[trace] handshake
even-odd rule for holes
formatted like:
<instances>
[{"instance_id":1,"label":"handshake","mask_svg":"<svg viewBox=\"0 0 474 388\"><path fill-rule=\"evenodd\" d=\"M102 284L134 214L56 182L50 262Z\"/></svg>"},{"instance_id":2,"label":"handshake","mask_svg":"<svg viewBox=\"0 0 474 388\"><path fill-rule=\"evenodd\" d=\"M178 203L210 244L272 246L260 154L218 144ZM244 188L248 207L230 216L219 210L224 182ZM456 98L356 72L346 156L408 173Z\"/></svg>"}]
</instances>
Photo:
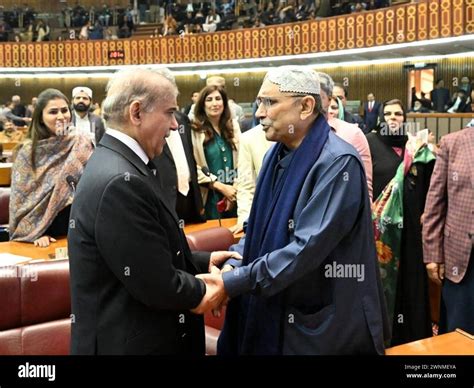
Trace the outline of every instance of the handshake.
<instances>
[{"instance_id":1,"label":"handshake","mask_svg":"<svg viewBox=\"0 0 474 388\"><path fill-rule=\"evenodd\" d=\"M222 251L211 252L211 255L209 265L209 273L196 275L196 277L204 281L206 285L206 292L198 306L190 311L196 314L203 314L212 310L213 315L219 317L223 306L226 305L229 299L225 290L222 275L222 273L232 270L233 266L226 265L221 269L218 268L227 260L231 258L242 259L242 256L236 252Z\"/></svg>"}]
</instances>

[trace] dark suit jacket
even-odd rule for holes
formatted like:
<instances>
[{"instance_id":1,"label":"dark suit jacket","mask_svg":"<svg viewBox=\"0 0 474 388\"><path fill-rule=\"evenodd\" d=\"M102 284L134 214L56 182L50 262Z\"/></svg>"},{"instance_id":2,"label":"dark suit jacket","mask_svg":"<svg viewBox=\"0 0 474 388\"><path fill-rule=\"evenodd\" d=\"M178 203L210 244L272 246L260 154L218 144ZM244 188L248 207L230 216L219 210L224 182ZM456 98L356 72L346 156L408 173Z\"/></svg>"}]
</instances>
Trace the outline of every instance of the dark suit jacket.
<instances>
[{"instance_id":1,"label":"dark suit jacket","mask_svg":"<svg viewBox=\"0 0 474 388\"><path fill-rule=\"evenodd\" d=\"M95 132L95 136L96 144L98 144L103 136L105 132L105 128L103 120L98 116L90 112L89 111L88 116L89 120L91 124L91 132ZM76 118L75 114L72 114L72 122L74 126L76 123Z\"/></svg>"},{"instance_id":2,"label":"dark suit jacket","mask_svg":"<svg viewBox=\"0 0 474 388\"><path fill-rule=\"evenodd\" d=\"M203 317L188 312L199 304L205 292L205 284L193 275L207 270L209 254L203 253L192 255L172 210L164 203L155 177L141 159L122 142L106 134L90 159L78 186L71 212L71 223L68 238L70 264L72 309L74 320L72 325L71 354L186 354L203 355L205 350Z\"/></svg>"},{"instance_id":3,"label":"dark suit jacket","mask_svg":"<svg viewBox=\"0 0 474 388\"><path fill-rule=\"evenodd\" d=\"M20 104L13 107L12 112L15 116L24 117L26 117L26 107L22 104ZM25 121L21 120L13 120L14 125L19 126L24 126L26 125Z\"/></svg>"},{"instance_id":4,"label":"dark suit jacket","mask_svg":"<svg viewBox=\"0 0 474 388\"><path fill-rule=\"evenodd\" d=\"M431 93L431 98L433 105L433 109L437 112L446 112L446 108L449 103L450 99L450 94L448 89L446 88L435 88Z\"/></svg>"},{"instance_id":5,"label":"dark suit jacket","mask_svg":"<svg viewBox=\"0 0 474 388\"><path fill-rule=\"evenodd\" d=\"M180 219L191 222L204 222L205 218L203 209L202 198L197 180L197 174L196 163L194 158L191 134L190 122L187 116L180 112L175 112L179 126L178 130L182 141L191 176L189 197L191 195L192 209L193 211L188 214L177 214ZM157 156L153 161L157 168L157 177L161 185L163 194L169 205L172 209L176 209L177 195L178 195L177 186L177 176L176 167L170 149L166 143L161 155Z\"/></svg>"},{"instance_id":6,"label":"dark suit jacket","mask_svg":"<svg viewBox=\"0 0 474 388\"><path fill-rule=\"evenodd\" d=\"M354 115L349 112L345 110L344 111L344 121L348 122L349 123L357 124L361 130L365 133L371 132L368 130L363 120L358 116Z\"/></svg>"},{"instance_id":7,"label":"dark suit jacket","mask_svg":"<svg viewBox=\"0 0 474 388\"><path fill-rule=\"evenodd\" d=\"M377 121L382 103L375 101L374 104L372 111L369 111L368 104L368 102L364 103L364 121L368 132L376 128L377 124Z\"/></svg>"}]
</instances>

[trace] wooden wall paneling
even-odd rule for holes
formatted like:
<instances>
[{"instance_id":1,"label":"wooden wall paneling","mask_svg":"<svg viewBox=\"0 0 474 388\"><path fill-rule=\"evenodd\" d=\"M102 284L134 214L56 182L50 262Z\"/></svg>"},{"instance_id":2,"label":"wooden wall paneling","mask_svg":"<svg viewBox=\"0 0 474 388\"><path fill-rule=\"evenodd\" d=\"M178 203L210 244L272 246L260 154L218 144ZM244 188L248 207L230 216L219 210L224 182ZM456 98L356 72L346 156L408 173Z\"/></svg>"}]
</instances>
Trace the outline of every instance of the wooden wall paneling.
<instances>
[{"instance_id":1,"label":"wooden wall paneling","mask_svg":"<svg viewBox=\"0 0 474 388\"><path fill-rule=\"evenodd\" d=\"M407 73L402 63L326 68L318 68L318 71L326 72L337 82L345 82L349 88L349 99L365 102L368 93L373 91L378 101L384 101L390 98L399 98L406 104L407 92ZM81 85L92 87L95 101L101 101L105 94L106 78L63 78L58 76L48 79L41 78L35 79L0 78L0 103L3 103L15 94L20 95L24 101L29 101L47 87L57 88L65 93L69 99L71 91L74 86ZM224 75L229 96L233 98L238 102L254 102L264 76L264 72L249 73L244 70L241 72ZM474 58L450 58L430 61L437 64L435 78L444 78L446 87L453 93L459 85L462 76L469 76L474 80ZM196 72L196 74L176 77L180 93L177 101L182 107L189 103L190 95L193 90L199 90L205 86L205 79L200 78L200 72ZM134 46L138 56L138 45L132 41L127 41L123 49L133 52L130 48ZM65 59L57 58L50 52L49 62L64 63ZM95 42L93 48L95 52L101 50L101 42ZM2 55L2 50L5 46L0 45L0 59ZM152 46L156 50L162 46ZM213 75L210 71L207 75Z\"/></svg>"}]
</instances>

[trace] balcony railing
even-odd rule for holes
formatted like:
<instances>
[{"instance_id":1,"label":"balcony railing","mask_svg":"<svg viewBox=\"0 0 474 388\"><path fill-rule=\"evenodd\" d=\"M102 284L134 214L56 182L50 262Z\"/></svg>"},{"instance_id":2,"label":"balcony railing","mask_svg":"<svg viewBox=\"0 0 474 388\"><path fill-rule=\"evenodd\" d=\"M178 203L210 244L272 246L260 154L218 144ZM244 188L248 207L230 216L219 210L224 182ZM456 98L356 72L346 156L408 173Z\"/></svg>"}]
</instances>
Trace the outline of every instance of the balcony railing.
<instances>
[{"instance_id":1,"label":"balcony railing","mask_svg":"<svg viewBox=\"0 0 474 388\"><path fill-rule=\"evenodd\" d=\"M0 67L71 67L146 64L192 63L270 57L310 53L329 52L347 49L365 48L464 35L474 33L474 0L421 0L417 3L412 3L379 10L346 15L319 20L249 29L218 32L211 34L188 35L171 37L104 41L70 41L35 43L17 43L11 42L0 44ZM123 52L123 58L112 58L111 52Z\"/></svg>"}]
</instances>

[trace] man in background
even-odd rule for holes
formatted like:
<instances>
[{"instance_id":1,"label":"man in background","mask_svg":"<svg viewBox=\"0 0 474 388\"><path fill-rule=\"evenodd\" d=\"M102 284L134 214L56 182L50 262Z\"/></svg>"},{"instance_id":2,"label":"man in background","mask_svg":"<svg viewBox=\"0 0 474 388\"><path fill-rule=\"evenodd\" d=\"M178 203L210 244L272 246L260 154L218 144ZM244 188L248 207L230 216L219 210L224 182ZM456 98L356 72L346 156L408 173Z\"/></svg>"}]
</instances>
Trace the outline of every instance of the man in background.
<instances>
[{"instance_id":1,"label":"man in background","mask_svg":"<svg viewBox=\"0 0 474 388\"><path fill-rule=\"evenodd\" d=\"M369 93L367 96L367 101L364 105L364 120L367 133L375 129L377 125L377 122L380 112L381 105L380 102L375 101L375 97L374 93Z\"/></svg>"},{"instance_id":2,"label":"man in background","mask_svg":"<svg viewBox=\"0 0 474 388\"><path fill-rule=\"evenodd\" d=\"M73 101L72 122L78 132L83 133L90 137L94 144L94 145L98 144L104 134L105 130L104 124L102 118L96 115L90 111L92 102L92 91L89 87L79 86L73 89L72 94Z\"/></svg>"},{"instance_id":3,"label":"man in background","mask_svg":"<svg viewBox=\"0 0 474 388\"><path fill-rule=\"evenodd\" d=\"M439 78L436 82L435 89L431 93L431 100L433 105L433 109L437 112L446 112L448 105L450 101L450 94L448 89L444 87L444 80Z\"/></svg>"},{"instance_id":4,"label":"man in background","mask_svg":"<svg viewBox=\"0 0 474 388\"><path fill-rule=\"evenodd\" d=\"M339 83L334 83L333 95L340 99L344 107L344 121L357 124L361 130L365 133L369 132L364 123L362 119L358 116L352 114L346 110L348 91L346 87Z\"/></svg>"},{"instance_id":5,"label":"man in background","mask_svg":"<svg viewBox=\"0 0 474 388\"><path fill-rule=\"evenodd\" d=\"M162 154L154 158L153 162L157 168L157 178L160 182L164 196L168 202L171 208L176 210L178 218L188 223L196 223L205 221L205 217L200 190L197 180L197 174L196 163L194 157L191 136L191 127L188 117L183 113L176 111L175 115L178 125L178 131L170 131L170 135L167 139Z\"/></svg>"}]
</instances>

